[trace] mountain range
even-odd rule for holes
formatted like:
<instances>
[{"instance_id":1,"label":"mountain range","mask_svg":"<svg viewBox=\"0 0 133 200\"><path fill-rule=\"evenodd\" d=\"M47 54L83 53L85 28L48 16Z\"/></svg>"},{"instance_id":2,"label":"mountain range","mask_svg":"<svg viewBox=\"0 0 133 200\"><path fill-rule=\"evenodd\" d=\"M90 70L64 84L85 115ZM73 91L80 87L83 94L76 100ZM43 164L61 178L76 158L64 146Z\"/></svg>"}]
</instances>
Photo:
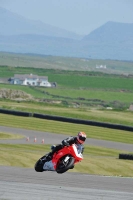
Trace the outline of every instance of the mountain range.
<instances>
[{"instance_id":1,"label":"mountain range","mask_svg":"<svg viewBox=\"0 0 133 200\"><path fill-rule=\"evenodd\" d=\"M79 57L91 59L102 59L129 60L133 61L133 23L108 22L93 31L89 34L84 36L56 27L46 24L40 21L32 20L27 19L17 14L13 13L6 9L0 7L0 26L1 24L0 33L0 51L20 53L32 53L36 54L49 55L71 57Z\"/></svg>"}]
</instances>

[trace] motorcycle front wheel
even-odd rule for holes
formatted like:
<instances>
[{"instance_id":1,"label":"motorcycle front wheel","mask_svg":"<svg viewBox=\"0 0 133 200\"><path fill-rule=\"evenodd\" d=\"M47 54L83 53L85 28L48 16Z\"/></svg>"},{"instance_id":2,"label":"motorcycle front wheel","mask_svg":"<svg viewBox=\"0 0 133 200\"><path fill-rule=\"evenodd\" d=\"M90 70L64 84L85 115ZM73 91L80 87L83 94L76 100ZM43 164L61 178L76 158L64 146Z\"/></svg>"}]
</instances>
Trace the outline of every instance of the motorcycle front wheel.
<instances>
[{"instance_id":1,"label":"motorcycle front wheel","mask_svg":"<svg viewBox=\"0 0 133 200\"><path fill-rule=\"evenodd\" d=\"M69 158L67 162L64 162L65 158L64 156L60 161L59 159L59 161L56 168L56 172L60 174L61 174L67 171L71 168L73 167L74 163L74 158L72 157Z\"/></svg>"},{"instance_id":2,"label":"motorcycle front wheel","mask_svg":"<svg viewBox=\"0 0 133 200\"><path fill-rule=\"evenodd\" d=\"M45 159L46 155L42 157L35 163L34 167L35 171L39 172L43 172L44 171L43 168L44 163L43 159Z\"/></svg>"}]
</instances>

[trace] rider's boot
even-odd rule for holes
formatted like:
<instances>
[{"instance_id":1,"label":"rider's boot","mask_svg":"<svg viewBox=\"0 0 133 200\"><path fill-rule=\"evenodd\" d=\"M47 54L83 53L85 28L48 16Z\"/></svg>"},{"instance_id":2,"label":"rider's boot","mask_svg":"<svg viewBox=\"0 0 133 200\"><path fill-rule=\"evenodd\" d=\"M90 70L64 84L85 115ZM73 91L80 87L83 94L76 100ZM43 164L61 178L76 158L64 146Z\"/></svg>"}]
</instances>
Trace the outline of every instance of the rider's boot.
<instances>
[{"instance_id":1,"label":"rider's boot","mask_svg":"<svg viewBox=\"0 0 133 200\"><path fill-rule=\"evenodd\" d=\"M46 156L46 160L48 161L52 160L53 156L53 155L56 151L56 145L52 145L51 148L52 151Z\"/></svg>"},{"instance_id":2,"label":"rider's boot","mask_svg":"<svg viewBox=\"0 0 133 200\"><path fill-rule=\"evenodd\" d=\"M50 152L46 157L46 161L48 161L52 160L53 156L53 152Z\"/></svg>"}]
</instances>

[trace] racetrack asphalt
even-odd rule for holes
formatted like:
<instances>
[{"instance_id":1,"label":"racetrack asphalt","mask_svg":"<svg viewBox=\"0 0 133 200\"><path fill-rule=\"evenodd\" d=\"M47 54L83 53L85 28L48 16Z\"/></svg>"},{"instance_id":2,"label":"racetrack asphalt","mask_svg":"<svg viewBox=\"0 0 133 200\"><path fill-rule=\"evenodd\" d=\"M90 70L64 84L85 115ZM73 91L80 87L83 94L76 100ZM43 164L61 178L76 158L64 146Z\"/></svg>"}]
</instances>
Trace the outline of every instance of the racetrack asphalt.
<instances>
[{"instance_id":1,"label":"racetrack asphalt","mask_svg":"<svg viewBox=\"0 0 133 200\"><path fill-rule=\"evenodd\" d=\"M133 178L112 177L98 176L77 173L67 172L63 174L58 174L55 172L36 172L32 169L12 167L0 166L0 200L44 200L62 200L62 199L66 200L70 199L71 200L112 200L133 200Z\"/></svg>"},{"instance_id":2,"label":"racetrack asphalt","mask_svg":"<svg viewBox=\"0 0 133 200\"><path fill-rule=\"evenodd\" d=\"M101 176L84 174L69 172L62 174L58 174L55 172L35 172L34 167L32 169L28 168L24 168L5 166L0 165L0 200L37 200L63 200L61 199L68 200L66 199L72 200L76 199L91 200L133 200L133 178L113 177ZM28 130L16 128L0 126L0 132L12 133L16 134L20 134L25 136L24 138L16 140L0 140L0 143L10 143L23 144L27 143L26 138L29 137L28 143L34 143L34 138L37 138L36 144L40 144L43 138L46 144L57 144L61 142L64 138L69 136L64 135ZM123 150L127 150L132 152L133 145L126 144L99 140L94 140L87 138L86 144L90 145L101 146L109 148L113 148Z\"/></svg>"}]
</instances>

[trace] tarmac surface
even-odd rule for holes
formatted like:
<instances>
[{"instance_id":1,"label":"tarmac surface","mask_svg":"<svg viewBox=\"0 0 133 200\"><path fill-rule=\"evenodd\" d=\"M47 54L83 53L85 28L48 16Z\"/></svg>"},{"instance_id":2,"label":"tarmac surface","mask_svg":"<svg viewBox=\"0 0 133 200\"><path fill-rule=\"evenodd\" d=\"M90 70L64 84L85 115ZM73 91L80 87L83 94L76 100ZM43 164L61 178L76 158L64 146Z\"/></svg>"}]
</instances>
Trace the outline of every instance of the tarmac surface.
<instances>
[{"instance_id":1,"label":"tarmac surface","mask_svg":"<svg viewBox=\"0 0 133 200\"><path fill-rule=\"evenodd\" d=\"M64 199L65 200L69 199L72 200L76 199L85 200L133 200L133 178L112 177L91 175L69 172L62 174L58 174L55 172L37 172L33 169L25 168L20 168L0 165L0 200L44 200L60 200ZM43 138L46 144L57 144L61 142L64 138L69 136L51 133L47 133L43 132L27 130L15 128L0 126L0 132L12 133L16 134L20 134L25 136L24 138L17 140L0 140L0 143L16 143L21 144L30 143L34 144L34 138L37 138L36 144L41 143ZM126 144L113 142L109 142L100 140L87 139L86 144L105 147L109 148L113 148L121 150L127 150L133 152L133 145ZM29 141L25 141L27 137L29 137Z\"/></svg>"},{"instance_id":2,"label":"tarmac surface","mask_svg":"<svg viewBox=\"0 0 133 200\"><path fill-rule=\"evenodd\" d=\"M36 172L32 169L21 168L11 167L0 166L0 200L31 200L29 199L36 200L62 200L62 199L66 200L70 199L71 200L77 199L84 200L131 200L133 199L133 178L111 177L98 176L83 174L68 172L62 174L58 174L55 172Z\"/></svg>"}]
</instances>

